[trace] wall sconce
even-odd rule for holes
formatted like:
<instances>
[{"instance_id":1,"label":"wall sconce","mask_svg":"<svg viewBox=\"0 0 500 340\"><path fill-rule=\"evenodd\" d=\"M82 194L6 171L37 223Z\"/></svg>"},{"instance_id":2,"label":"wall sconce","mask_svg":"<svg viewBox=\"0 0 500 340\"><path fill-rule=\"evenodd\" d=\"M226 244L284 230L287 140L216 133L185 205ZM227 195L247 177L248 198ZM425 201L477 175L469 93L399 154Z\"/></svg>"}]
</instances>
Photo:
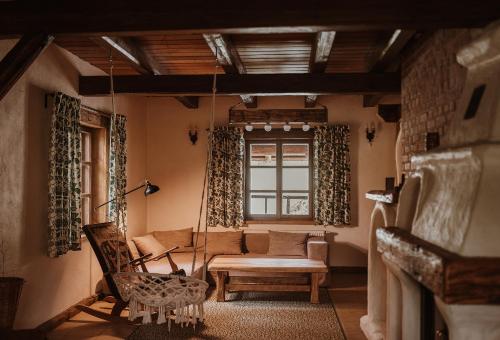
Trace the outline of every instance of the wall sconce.
<instances>
[{"instance_id":1,"label":"wall sconce","mask_svg":"<svg viewBox=\"0 0 500 340\"><path fill-rule=\"evenodd\" d=\"M376 133L375 124L376 123L372 122L368 125L367 123L366 132L366 137L370 145L371 147L372 145L372 143L375 137L375 131Z\"/></svg>"},{"instance_id":2,"label":"wall sconce","mask_svg":"<svg viewBox=\"0 0 500 340\"><path fill-rule=\"evenodd\" d=\"M190 142L191 140L192 145L195 145L198 139L198 132L196 127L194 128L189 130L188 134L189 136Z\"/></svg>"}]
</instances>

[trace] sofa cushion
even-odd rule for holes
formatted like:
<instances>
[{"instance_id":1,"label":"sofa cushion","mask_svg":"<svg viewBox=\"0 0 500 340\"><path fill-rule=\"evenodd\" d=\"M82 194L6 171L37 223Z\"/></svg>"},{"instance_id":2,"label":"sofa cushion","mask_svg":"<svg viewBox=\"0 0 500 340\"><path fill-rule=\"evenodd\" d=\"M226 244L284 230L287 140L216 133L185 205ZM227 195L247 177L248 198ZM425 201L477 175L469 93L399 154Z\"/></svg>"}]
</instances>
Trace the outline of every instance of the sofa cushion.
<instances>
[{"instance_id":1,"label":"sofa cushion","mask_svg":"<svg viewBox=\"0 0 500 340\"><path fill-rule=\"evenodd\" d=\"M135 244L136 243L131 240L127 240L127 244L129 248L131 258L134 259L136 259L140 257L140 253Z\"/></svg>"},{"instance_id":2,"label":"sofa cushion","mask_svg":"<svg viewBox=\"0 0 500 340\"><path fill-rule=\"evenodd\" d=\"M269 236L267 232L263 233L244 233L244 250L246 253L263 254L267 254L269 247Z\"/></svg>"},{"instance_id":3,"label":"sofa cushion","mask_svg":"<svg viewBox=\"0 0 500 340\"><path fill-rule=\"evenodd\" d=\"M175 252L184 252L186 247L191 247L193 244L193 232L192 228L186 228L184 229L173 230L159 231L153 231L153 236L167 249L177 246L180 248L173 251Z\"/></svg>"},{"instance_id":4,"label":"sofa cushion","mask_svg":"<svg viewBox=\"0 0 500 340\"><path fill-rule=\"evenodd\" d=\"M203 263L204 257L202 252L198 252L194 269L194 272L191 272L192 267L193 253L191 252L186 252L182 253L175 253L171 254L172 259L179 269L184 269L187 275L195 278L202 279L203 267ZM172 272L172 270L166 258L163 258L157 261L151 261L146 263L146 266L149 272L152 273L168 274ZM212 259L212 255L207 254L207 263Z\"/></svg>"},{"instance_id":5,"label":"sofa cushion","mask_svg":"<svg viewBox=\"0 0 500 340\"><path fill-rule=\"evenodd\" d=\"M152 234L148 234L140 237L135 237L132 239L137 247L141 254L144 255L151 253L153 254L153 257L157 256L163 253L167 250L158 240L156 240Z\"/></svg>"},{"instance_id":6,"label":"sofa cushion","mask_svg":"<svg viewBox=\"0 0 500 340\"><path fill-rule=\"evenodd\" d=\"M276 256L291 255L306 256L306 247L307 239L308 235L304 233L297 233L281 232L269 231L269 246L268 255L278 255Z\"/></svg>"},{"instance_id":7,"label":"sofa cushion","mask_svg":"<svg viewBox=\"0 0 500 340\"><path fill-rule=\"evenodd\" d=\"M215 255L223 255L221 254L230 255L237 255L242 253L242 245L243 231L237 231L235 232L231 231L226 232L208 232L207 243L207 253ZM202 252L204 248L205 237L205 233L199 233L199 236L197 250Z\"/></svg>"}]
</instances>

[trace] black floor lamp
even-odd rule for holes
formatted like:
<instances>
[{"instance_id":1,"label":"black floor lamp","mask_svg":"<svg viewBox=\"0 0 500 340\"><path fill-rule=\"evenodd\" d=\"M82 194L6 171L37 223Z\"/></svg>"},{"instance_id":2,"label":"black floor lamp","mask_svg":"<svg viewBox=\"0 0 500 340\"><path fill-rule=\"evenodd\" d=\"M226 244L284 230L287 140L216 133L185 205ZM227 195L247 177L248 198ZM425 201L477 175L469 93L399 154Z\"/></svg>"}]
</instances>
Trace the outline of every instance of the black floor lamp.
<instances>
[{"instance_id":1,"label":"black floor lamp","mask_svg":"<svg viewBox=\"0 0 500 340\"><path fill-rule=\"evenodd\" d=\"M160 190L159 186L155 185L151 183L147 180L145 180L145 182L139 186L135 188L130 190L122 195L124 197L129 194L142 188L145 187L144 194L146 196L153 194ZM95 210L116 200L116 196L114 198L94 208L94 210Z\"/></svg>"}]
</instances>

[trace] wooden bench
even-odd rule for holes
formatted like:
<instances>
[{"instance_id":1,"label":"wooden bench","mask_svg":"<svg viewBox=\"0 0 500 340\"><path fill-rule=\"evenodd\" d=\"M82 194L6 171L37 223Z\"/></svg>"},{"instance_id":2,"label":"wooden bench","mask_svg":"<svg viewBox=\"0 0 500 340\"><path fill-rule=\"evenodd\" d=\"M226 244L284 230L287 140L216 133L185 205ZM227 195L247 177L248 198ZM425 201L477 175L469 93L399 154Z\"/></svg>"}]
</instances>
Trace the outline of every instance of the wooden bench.
<instances>
[{"instance_id":1,"label":"wooden bench","mask_svg":"<svg viewBox=\"0 0 500 340\"><path fill-rule=\"evenodd\" d=\"M216 257L208 264L208 270L216 274L217 280L217 301L225 301L225 291L263 291L267 292L274 291L286 291L311 292L310 302L315 304L319 302L319 286L320 274L329 272L324 262L319 260L303 259L261 258L246 258L242 257L232 258ZM226 284L226 280L230 271L261 273L306 273L310 274L310 283L301 285L295 284L261 284L257 283L247 284Z\"/></svg>"}]
</instances>

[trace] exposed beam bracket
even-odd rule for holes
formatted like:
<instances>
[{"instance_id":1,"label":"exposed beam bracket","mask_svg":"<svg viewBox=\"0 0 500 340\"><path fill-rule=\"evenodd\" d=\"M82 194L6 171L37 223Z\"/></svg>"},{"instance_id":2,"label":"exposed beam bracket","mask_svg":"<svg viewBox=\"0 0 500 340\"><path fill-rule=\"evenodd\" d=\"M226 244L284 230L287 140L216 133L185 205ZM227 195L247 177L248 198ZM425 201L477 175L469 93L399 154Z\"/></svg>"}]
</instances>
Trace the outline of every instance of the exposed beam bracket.
<instances>
[{"instance_id":1,"label":"exposed beam bracket","mask_svg":"<svg viewBox=\"0 0 500 340\"><path fill-rule=\"evenodd\" d=\"M401 105L399 104L379 104L378 107L378 115L386 122L388 122L395 123L399 121L401 117Z\"/></svg>"},{"instance_id":2,"label":"exposed beam bracket","mask_svg":"<svg viewBox=\"0 0 500 340\"><path fill-rule=\"evenodd\" d=\"M0 62L0 100L4 97L29 67L51 42L54 38L53 36L43 33L36 33L34 34L28 34L22 37Z\"/></svg>"},{"instance_id":3,"label":"exposed beam bracket","mask_svg":"<svg viewBox=\"0 0 500 340\"><path fill-rule=\"evenodd\" d=\"M310 62L309 69L310 73L324 73L326 69L328 62L329 57L331 53L336 33L335 31L323 31L317 33L315 39L314 43L311 50ZM305 107L310 108L315 107L317 103L317 95L305 96Z\"/></svg>"},{"instance_id":4,"label":"exposed beam bracket","mask_svg":"<svg viewBox=\"0 0 500 340\"><path fill-rule=\"evenodd\" d=\"M246 74L246 70L242 62L238 52L234 46L230 38L221 34L203 34L204 38L214 55L226 74ZM247 108L256 108L258 103L256 96L246 95L240 95L242 101Z\"/></svg>"}]
</instances>

